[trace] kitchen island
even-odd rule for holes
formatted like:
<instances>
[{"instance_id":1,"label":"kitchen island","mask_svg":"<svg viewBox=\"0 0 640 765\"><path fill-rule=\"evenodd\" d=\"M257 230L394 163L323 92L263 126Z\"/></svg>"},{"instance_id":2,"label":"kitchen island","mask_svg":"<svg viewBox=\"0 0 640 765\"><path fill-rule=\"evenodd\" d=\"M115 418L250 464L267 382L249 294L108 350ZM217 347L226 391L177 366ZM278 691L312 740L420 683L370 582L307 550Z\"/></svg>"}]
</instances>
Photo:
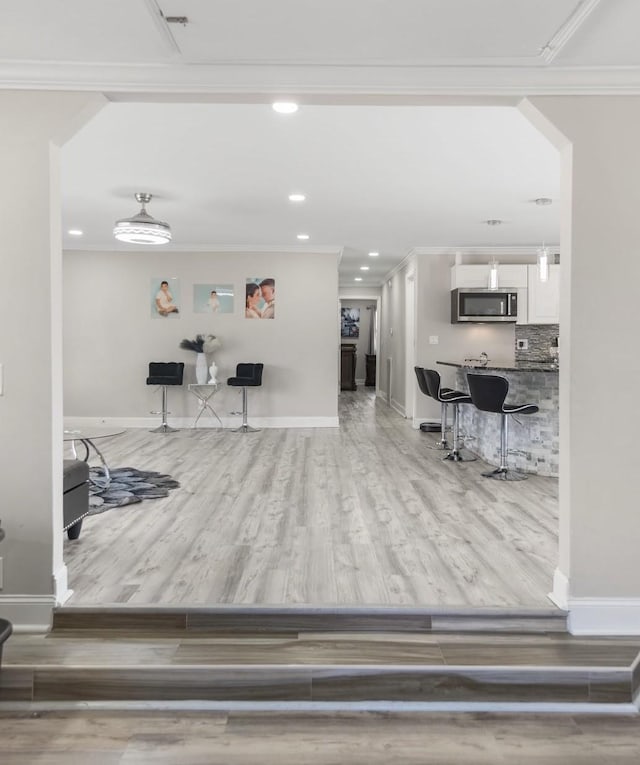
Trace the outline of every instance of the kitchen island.
<instances>
[{"instance_id":1,"label":"kitchen island","mask_svg":"<svg viewBox=\"0 0 640 765\"><path fill-rule=\"evenodd\" d=\"M468 362L436 361L437 364L456 368L456 379L452 386L459 390L469 392L466 376L468 372L498 375L510 381L507 403L536 404L539 408L539 413L532 415L510 417L508 465L518 470L548 476L559 476L559 367L551 362L526 361L478 366ZM500 415L478 410L472 405L461 405L459 409L460 415L460 432L467 448L491 464L498 465L500 448Z\"/></svg>"}]
</instances>

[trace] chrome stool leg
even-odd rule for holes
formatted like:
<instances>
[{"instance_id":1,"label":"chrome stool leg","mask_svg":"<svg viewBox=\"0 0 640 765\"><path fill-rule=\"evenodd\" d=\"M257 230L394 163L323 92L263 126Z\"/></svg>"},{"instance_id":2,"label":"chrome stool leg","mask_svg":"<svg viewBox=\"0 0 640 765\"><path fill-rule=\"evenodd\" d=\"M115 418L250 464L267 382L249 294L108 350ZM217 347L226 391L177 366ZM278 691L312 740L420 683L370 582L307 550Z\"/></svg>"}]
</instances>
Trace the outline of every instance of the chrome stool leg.
<instances>
[{"instance_id":1,"label":"chrome stool leg","mask_svg":"<svg viewBox=\"0 0 640 765\"><path fill-rule=\"evenodd\" d=\"M240 433L255 432L259 432L260 429L254 428L248 425L247 419L248 417L248 403L247 388L245 385L242 389L242 422L241 426L232 430L232 432Z\"/></svg>"},{"instance_id":2,"label":"chrome stool leg","mask_svg":"<svg viewBox=\"0 0 640 765\"><path fill-rule=\"evenodd\" d=\"M428 448L436 450L449 450L450 446L446 438L447 424L447 403L441 403L441 436L439 441L432 445L429 445Z\"/></svg>"},{"instance_id":3,"label":"chrome stool leg","mask_svg":"<svg viewBox=\"0 0 640 765\"><path fill-rule=\"evenodd\" d=\"M453 437L453 448L443 459L443 461L465 462L466 461L476 461L476 457L468 453L467 450L461 450L459 446L459 403L452 403L453 409L453 423L452 427Z\"/></svg>"},{"instance_id":4,"label":"chrome stool leg","mask_svg":"<svg viewBox=\"0 0 640 765\"><path fill-rule=\"evenodd\" d=\"M168 398L167 385L162 385L162 412L152 412L152 414L162 414L162 422L159 427L150 431L150 432L161 433L177 432L178 429L169 426L167 422L167 417L169 413L167 409L167 402Z\"/></svg>"},{"instance_id":5,"label":"chrome stool leg","mask_svg":"<svg viewBox=\"0 0 640 765\"><path fill-rule=\"evenodd\" d=\"M503 413L501 416L501 443L500 466L492 471L483 472L482 475L489 478L506 481L520 481L525 480L529 477L526 474L512 470L507 467L507 451L508 429L508 419L509 415Z\"/></svg>"}]
</instances>

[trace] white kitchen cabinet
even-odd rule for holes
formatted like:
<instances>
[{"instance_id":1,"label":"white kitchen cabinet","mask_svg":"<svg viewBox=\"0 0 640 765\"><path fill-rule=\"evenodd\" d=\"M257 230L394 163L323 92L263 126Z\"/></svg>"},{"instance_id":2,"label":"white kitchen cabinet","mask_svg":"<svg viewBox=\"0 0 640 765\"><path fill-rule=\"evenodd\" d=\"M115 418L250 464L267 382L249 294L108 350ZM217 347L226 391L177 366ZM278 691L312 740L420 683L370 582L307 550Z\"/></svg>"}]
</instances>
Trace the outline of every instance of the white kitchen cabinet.
<instances>
[{"instance_id":1,"label":"white kitchen cabinet","mask_svg":"<svg viewBox=\"0 0 640 765\"><path fill-rule=\"evenodd\" d=\"M528 324L559 324L560 286L560 266L552 263L549 267L549 279L545 282L539 281L537 265L528 265Z\"/></svg>"},{"instance_id":2,"label":"white kitchen cabinet","mask_svg":"<svg viewBox=\"0 0 640 765\"><path fill-rule=\"evenodd\" d=\"M488 288L489 270L488 264L459 264L451 267L451 289L464 288L477 288L484 289ZM498 281L499 289L527 289L527 264L498 264Z\"/></svg>"}]
</instances>

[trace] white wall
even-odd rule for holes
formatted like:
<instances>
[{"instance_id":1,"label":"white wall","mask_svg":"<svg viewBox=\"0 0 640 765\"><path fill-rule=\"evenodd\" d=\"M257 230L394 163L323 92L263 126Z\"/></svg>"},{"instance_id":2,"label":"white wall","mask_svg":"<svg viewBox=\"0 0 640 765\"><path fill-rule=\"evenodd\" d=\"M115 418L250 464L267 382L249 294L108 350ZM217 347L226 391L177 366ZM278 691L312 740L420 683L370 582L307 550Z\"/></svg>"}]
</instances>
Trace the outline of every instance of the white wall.
<instances>
[{"instance_id":1,"label":"white wall","mask_svg":"<svg viewBox=\"0 0 640 765\"><path fill-rule=\"evenodd\" d=\"M379 321L380 330L379 345L380 349L378 361L379 369L379 390L397 411L404 414L405 402L406 352L405 280L408 269L413 267L411 261L407 261L388 277L382 287L381 298L381 313ZM391 366L391 391L388 390L388 371Z\"/></svg>"},{"instance_id":2,"label":"white wall","mask_svg":"<svg viewBox=\"0 0 640 765\"><path fill-rule=\"evenodd\" d=\"M467 358L477 358L482 351L486 352L492 361L512 363L515 355L515 324L452 324L450 304L450 270L455 261L455 256L446 251L441 253L435 251L421 252L419 247L416 251L417 273L417 306L416 365L439 370L444 386L455 387L455 368L437 365L438 360L460 362ZM425 420L440 420L440 405L423 395L416 387L416 411L414 417L415 424ZM496 248L498 260L503 263L516 262L522 257ZM487 262L478 256L464 254L464 262ZM438 336L438 344L432 346L429 342L430 336Z\"/></svg>"},{"instance_id":3,"label":"white wall","mask_svg":"<svg viewBox=\"0 0 640 765\"><path fill-rule=\"evenodd\" d=\"M66 596L66 571L62 559L62 378L60 353L62 329L61 249L58 147L103 104L103 99L92 94L20 92L0 92L0 205L5 221L1 254L2 275L5 287L0 305L0 362L4 367L4 392L0 400L0 517L7 536L0 546L3 563L3 586L0 596L0 615L20 626L48 624L53 603Z\"/></svg>"},{"instance_id":4,"label":"white wall","mask_svg":"<svg viewBox=\"0 0 640 765\"><path fill-rule=\"evenodd\" d=\"M170 408L174 417L193 417L197 411L197 400L187 391L187 382L195 382L195 353L179 349L180 340L203 332L220 336L223 346L215 355L221 381L234 374L237 362L264 362L263 387L250 392L250 413L255 417L268 419L261 424L280 424L282 418L337 418L336 361L337 254L247 252L217 253L144 252L65 252L64 262L64 413L71 418L145 418L160 405L158 390L145 384L149 361L185 361L185 387L170 391ZM245 279L254 276L276 278L276 317L272 322L244 319ZM235 287L235 314L193 314L193 283L232 283ZM150 317L149 296L151 277L179 277L181 285L180 317L161 319ZM216 396L213 405L223 418L240 407L237 390L224 387ZM316 424L329 424L325 419Z\"/></svg>"},{"instance_id":5,"label":"white wall","mask_svg":"<svg viewBox=\"0 0 640 765\"><path fill-rule=\"evenodd\" d=\"M640 633L640 580L638 576L638 551L640 536L640 506L637 475L637 442L640 420L637 394L640 366L636 310L640 280L640 228L638 180L640 173L638 137L640 130L640 97L533 97L522 109L562 151L562 215L561 238L563 278L561 282L560 459L560 490L561 568L556 595L562 601L562 580L572 615L572 628L579 631L593 628ZM624 413L621 427L612 428L612 415L620 405Z\"/></svg>"}]
</instances>

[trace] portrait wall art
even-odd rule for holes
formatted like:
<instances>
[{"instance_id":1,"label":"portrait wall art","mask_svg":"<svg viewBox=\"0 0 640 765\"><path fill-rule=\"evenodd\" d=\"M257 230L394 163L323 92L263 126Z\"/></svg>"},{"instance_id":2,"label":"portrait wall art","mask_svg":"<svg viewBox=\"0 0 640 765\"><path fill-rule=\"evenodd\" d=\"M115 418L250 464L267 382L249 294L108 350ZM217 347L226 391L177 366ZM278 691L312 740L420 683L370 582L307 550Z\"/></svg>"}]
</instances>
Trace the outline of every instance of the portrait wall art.
<instances>
[{"instance_id":1,"label":"portrait wall art","mask_svg":"<svg viewBox=\"0 0 640 765\"><path fill-rule=\"evenodd\" d=\"M180 281L176 278L164 278L160 277L151 279L150 288L150 309L152 318L165 319L175 319L179 317L181 301L180 290Z\"/></svg>"},{"instance_id":2,"label":"portrait wall art","mask_svg":"<svg viewBox=\"0 0 640 765\"><path fill-rule=\"evenodd\" d=\"M271 277L259 278L246 278L246 292L245 317L251 319L275 319L276 284L275 279Z\"/></svg>"},{"instance_id":3,"label":"portrait wall art","mask_svg":"<svg viewBox=\"0 0 640 765\"><path fill-rule=\"evenodd\" d=\"M193 284L193 304L195 313L218 314L229 314L234 312L234 289L232 284Z\"/></svg>"}]
</instances>

